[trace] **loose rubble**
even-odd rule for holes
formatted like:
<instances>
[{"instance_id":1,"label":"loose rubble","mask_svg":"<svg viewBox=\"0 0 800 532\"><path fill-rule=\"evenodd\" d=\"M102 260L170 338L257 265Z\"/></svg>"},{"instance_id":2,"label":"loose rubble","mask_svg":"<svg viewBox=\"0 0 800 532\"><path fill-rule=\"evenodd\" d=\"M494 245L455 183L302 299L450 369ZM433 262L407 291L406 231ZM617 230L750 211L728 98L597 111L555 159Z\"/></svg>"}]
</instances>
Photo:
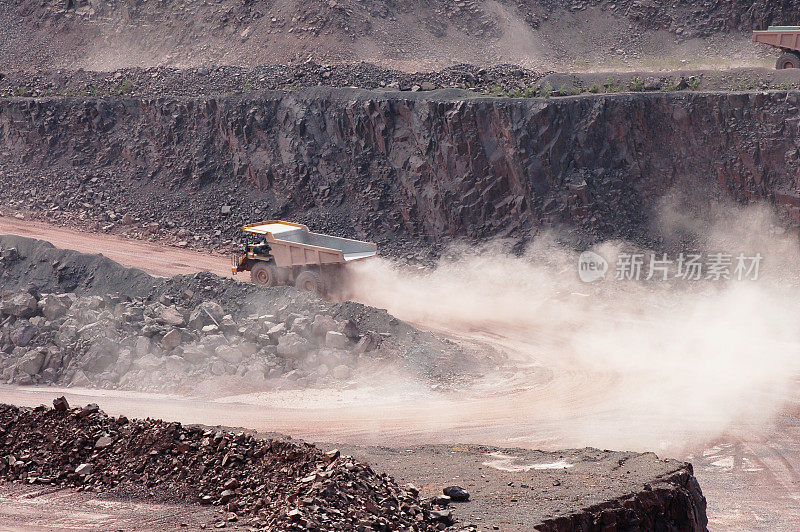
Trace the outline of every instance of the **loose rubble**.
<instances>
[{"instance_id":1,"label":"loose rubble","mask_svg":"<svg viewBox=\"0 0 800 532\"><path fill-rule=\"evenodd\" d=\"M194 427L158 420L130 420L121 416L113 419L97 409L64 408L66 400L58 398L55 409L44 407L29 409L0 404L0 479L55 486L73 486L85 491L105 491L127 497L141 497L214 505L220 509L219 523L239 521L249 527L268 530L399 530L437 530L453 523L451 514L420 502L416 488L400 488L392 478L334 450L326 452L306 443L273 439L258 439L250 434Z\"/></svg>"},{"instance_id":2,"label":"loose rubble","mask_svg":"<svg viewBox=\"0 0 800 532\"><path fill-rule=\"evenodd\" d=\"M6 73L0 80L0 97L94 96L139 97L221 95L271 90L289 91L312 86L353 87L393 91L423 92L446 88L457 88L483 93L512 91L534 86L543 74L520 66L508 64L484 67L461 63L438 71L409 73L364 62L349 64L323 65L307 62L300 65L268 65L249 68L226 66L184 69L162 67L118 69L114 72L62 70L14 71Z\"/></svg>"}]
</instances>

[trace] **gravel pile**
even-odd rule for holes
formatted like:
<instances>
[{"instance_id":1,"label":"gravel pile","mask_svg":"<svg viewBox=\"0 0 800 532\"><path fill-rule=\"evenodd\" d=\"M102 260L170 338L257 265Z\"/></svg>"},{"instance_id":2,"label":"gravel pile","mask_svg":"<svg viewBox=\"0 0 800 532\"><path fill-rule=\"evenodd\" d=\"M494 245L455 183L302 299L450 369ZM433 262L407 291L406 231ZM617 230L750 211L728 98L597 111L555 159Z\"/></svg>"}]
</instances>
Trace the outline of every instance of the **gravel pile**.
<instances>
[{"instance_id":1,"label":"gravel pile","mask_svg":"<svg viewBox=\"0 0 800 532\"><path fill-rule=\"evenodd\" d=\"M242 521L251 527L272 530L441 530L453 523L451 513L421 504L414 486L399 487L392 478L335 451L324 452L312 445L291 441L257 439L248 434L184 426L159 420L132 420L109 417L93 405L72 409L62 397L54 401L54 408L27 409L0 404L0 479L59 486L77 486L80 490L109 491L123 495L182 501L219 506L220 512L219 528L223 523Z\"/></svg>"},{"instance_id":2,"label":"gravel pile","mask_svg":"<svg viewBox=\"0 0 800 532\"><path fill-rule=\"evenodd\" d=\"M190 96L241 93L265 90L293 90L303 87L318 86L351 87L408 91L427 91L444 88L457 88L473 90L477 92L506 92L531 88L542 77L541 73L513 65L500 65L483 68L474 65L462 64L438 71L410 73L390 69L367 63L332 65L321 65L311 62L300 65L290 66L262 66L254 68L227 67L182 69L162 67L121 69L113 72L96 72L80 70L38 71L33 72L15 71L0 74L0 97L30 96L37 97L58 95L63 96Z\"/></svg>"}]
</instances>

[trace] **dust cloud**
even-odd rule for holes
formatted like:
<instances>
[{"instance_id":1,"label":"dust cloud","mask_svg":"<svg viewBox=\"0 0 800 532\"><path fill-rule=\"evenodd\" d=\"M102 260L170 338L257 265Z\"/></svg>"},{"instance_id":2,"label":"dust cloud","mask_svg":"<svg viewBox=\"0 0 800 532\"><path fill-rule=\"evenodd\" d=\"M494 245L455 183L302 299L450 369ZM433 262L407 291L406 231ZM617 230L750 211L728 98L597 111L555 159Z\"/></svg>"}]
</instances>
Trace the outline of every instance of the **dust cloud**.
<instances>
[{"instance_id":1,"label":"dust cloud","mask_svg":"<svg viewBox=\"0 0 800 532\"><path fill-rule=\"evenodd\" d=\"M504 350L517 364L522 375L546 373L548 379L530 379L530 386L503 389L503 380L497 380L492 403L465 402L475 419L484 423L487 438L500 430L509 441L537 446L552 440L564 445L679 452L724 434L766 425L792 397L792 386L800 369L800 295L798 238L784 232L767 206L742 207L723 204L691 210L674 198L664 199L656 225L673 260L681 252L702 254L704 263L715 253L732 254L731 281L710 279L692 280L647 280L650 252L625 242L606 242L592 250L609 260L606 278L590 285L579 280L577 251L559 245L553 233L536 239L520 257L505 252L502 242L472 250L456 249L463 259L441 261L434 270L409 270L385 260L366 261L355 269L352 299L386 309L396 317L465 341L480 341ZM641 280L617 280L616 270L619 253L644 253ZM735 270L739 253L749 258L761 253L757 279L736 280Z\"/></svg>"}]
</instances>

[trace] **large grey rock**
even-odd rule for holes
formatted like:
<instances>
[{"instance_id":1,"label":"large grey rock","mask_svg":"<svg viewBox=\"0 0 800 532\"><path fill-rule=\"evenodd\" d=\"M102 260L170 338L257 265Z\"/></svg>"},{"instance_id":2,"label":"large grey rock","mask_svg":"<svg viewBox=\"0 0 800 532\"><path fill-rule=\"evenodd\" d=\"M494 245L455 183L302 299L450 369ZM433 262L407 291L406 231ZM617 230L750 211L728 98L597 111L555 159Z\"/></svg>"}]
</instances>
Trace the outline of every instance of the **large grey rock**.
<instances>
[{"instance_id":1,"label":"large grey rock","mask_svg":"<svg viewBox=\"0 0 800 532\"><path fill-rule=\"evenodd\" d=\"M330 373L333 378L340 380L344 380L350 378L351 374L351 370L348 366L344 365L338 365L332 369Z\"/></svg>"},{"instance_id":2,"label":"large grey rock","mask_svg":"<svg viewBox=\"0 0 800 532\"><path fill-rule=\"evenodd\" d=\"M26 321L22 321L17 323L9 333L9 337L13 344L19 347L27 347L33 340L39 332L38 328Z\"/></svg>"},{"instance_id":3,"label":"large grey rock","mask_svg":"<svg viewBox=\"0 0 800 532\"><path fill-rule=\"evenodd\" d=\"M378 334L372 332L368 332L362 336L355 346L353 351L358 354L363 354L367 352L371 351L379 347L382 341L382 337Z\"/></svg>"},{"instance_id":4,"label":"large grey rock","mask_svg":"<svg viewBox=\"0 0 800 532\"><path fill-rule=\"evenodd\" d=\"M148 370L152 370L158 368L163 364L164 360L161 358L157 357L149 353L134 361L134 366L140 369Z\"/></svg>"},{"instance_id":5,"label":"large grey rock","mask_svg":"<svg viewBox=\"0 0 800 532\"><path fill-rule=\"evenodd\" d=\"M37 375L42 369L47 353L44 349L39 348L30 351L24 355L18 364L18 369L22 372L30 376Z\"/></svg>"},{"instance_id":6,"label":"large grey rock","mask_svg":"<svg viewBox=\"0 0 800 532\"><path fill-rule=\"evenodd\" d=\"M320 314L314 318L312 329L314 336L324 338L329 331L338 331L339 327L338 322L329 316Z\"/></svg>"},{"instance_id":7,"label":"large grey rock","mask_svg":"<svg viewBox=\"0 0 800 532\"><path fill-rule=\"evenodd\" d=\"M87 463L83 463L75 468L75 473L81 476L86 476L91 475L94 470L94 465Z\"/></svg>"},{"instance_id":8,"label":"large grey rock","mask_svg":"<svg viewBox=\"0 0 800 532\"><path fill-rule=\"evenodd\" d=\"M55 336L54 340L57 345L63 348L72 344L78 336L78 326L73 322L69 320L62 324Z\"/></svg>"},{"instance_id":9,"label":"large grey rock","mask_svg":"<svg viewBox=\"0 0 800 532\"><path fill-rule=\"evenodd\" d=\"M325 338L325 344L327 347L340 349L344 348L348 345L349 341L347 337L343 333L335 331L327 331Z\"/></svg>"},{"instance_id":10,"label":"large grey rock","mask_svg":"<svg viewBox=\"0 0 800 532\"><path fill-rule=\"evenodd\" d=\"M232 364L239 364L244 358L244 353L238 348L240 347L223 345L216 348L215 352L218 357Z\"/></svg>"},{"instance_id":11,"label":"large grey rock","mask_svg":"<svg viewBox=\"0 0 800 532\"><path fill-rule=\"evenodd\" d=\"M246 370L244 375L244 379L249 383L256 386L261 385L265 382L265 375L264 371L258 368L250 368Z\"/></svg>"},{"instance_id":12,"label":"large grey rock","mask_svg":"<svg viewBox=\"0 0 800 532\"><path fill-rule=\"evenodd\" d=\"M69 307L58 297L52 294L48 294L40 303L42 308L42 313L48 320L52 321L65 315Z\"/></svg>"},{"instance_id":13,"label":"large grey rock","mask_svg":"<svg viewBox=\"0 0 800 532\"><path fill-rule=\"evenodd\" d=\"M171 355L165 358L165 366L166 370L174 374L176 374L184 372L186 367L186 361L182 357L175 355Z\"/></svg>"},{"instance_id":14,"label":"large grey rock","mask_svg":"<svg viewBox=\"0 0 800 532\"><path fill-rule=\"evenodd\" d=\"M320 363L325 363L330 369L348 361L349 357L348 352L340 349L322 348L317 352L317 356Z\"/></svg>"},{"instance_id":15,"label":"large grey rock","mask_svg":"<svg viewBox=\"0 0 800 532\"><path fill-rule=\"evenodd\" d=\"M136 338L134 346L135 353L137 357L142 357L151 352L151 339L145 336L140 336Z\"/></svg>"},{"instance_id":16,"label":"large grey rock","mask_svg":"<svg viewBox=\"0 0 800 532\"><path fill-rule=\"evenodd\" d=\"M161 341L161 345L165 350L170 351L175 348L179 346L181 342L181 333L178 329L173 329L164 336Z\"/></svg>"},{"instance_id":17,"label":"large grey rock","mask_svg":"<svg viewBox=\"0 0 800 532\"><path fill-rule=\"evenodd\" d=\"M339 332L340 332L350 339L352 340L356 340L361 337L361 333L357 324L353 320L349 319L340 324Z\"/></svg>"},{"instance_id":18,"label":"large grey rock","mask_svg":"<svg viewBox=\"0 0 800 532\"><path fill-rule=\"evenodd\" d=\"M82 370L77 370L70 383L70 386L75 387L86 387L91 385L91 382L86 375Z\"/></svg>"},{"instance_id":19,"label":"large grey rock","mask_svg":"<svg viewBox=\"0 0 800 532\"><path fill-rule=\"evenodd\" d=\"M286 330L286 325L283 323L279 323L269 329L267 333L271 338L275 339L285 334Z\"/></svg>"},{"instance_id":20,"label":"large grey rock","mask_svg":"<svg viewBox=\"0 0 800 532\"><path fill-rule=\"evenodd\" d=\"M158 316L158 321L163 324L169 325L173 327L183 327L186 323L185 317L176 307L172 306L170 307L166 307L161 310Z\"/></svg>"},{"instance_id":21,"label":"large grey rock","mask_svg":"<svg viewBox=\"0 0 800 532\"><path fill-rule=\"evenodd\" d=\"M223 308L218 303L211 301L204 301L195 308L190 315L188 325L196 330L200 330L204 327L210 325L219 325L225 312Z\"/></svg>"},{"instance_id":22,"label":"large grey rock","mask_svg":"<svg viewBox=\"0 0 800 532\"><path fill-rule=\"evenodd\" d=\"M291 327L291 331L300 335L307 338L311 336L312 328L312 322L309 317L302 316L296 318L293 322Z\"/></svg>"},{"instance_id":23,"label":"large grey rock","mask_svg":"<svg viewBox=\"0 0 800 532\"><path fill-rule=\"evenodd\" d=\"M5 299L5 297L0 304L0 313L23 318L33 317L38 309L38 303L35 297L28 293L22 292Z\"/></svg>"},{"instance_id":24,"label":"large grey rock","mask_svg":"<svg viewBox=\"0 0 800 532\"><path fill-rule=\"evenodd\" d=\"M113 369L116 374L120 376L126 373L131 367L133 363L134 358L130 350L126 348L121 350L120 351Z\"/></svg>"},{"instance_id":25,"label":"large grey rock","mask_svg":"<svg viewBox=\"0 0 800 532\"><path fill-rule=\"evenodd\" d=\"M277 355L284 358L297 359L301 359L305 357L309 350L309 345L306 339L295 333L288 333L285 335L280 337L278 341L277 351Z\"/></svg>"},{"instance_id":26,"label":"large grey rock","mask_svg":"<svg viewBox=\"0 0 800 532\"><path fill-rule=\"evenodd\" d=\"M184 360L191 364L198 364L203 362L207 360L209 356L208 354L198 347L189 347L184 349L183 356Z\"/></svg>"},{"instance_id":27,"label":"large grey rock","mask_svg":"<svg viewBox=\"0 0 800 532\"><path fill-rule=\"evenodd\" d=\"M109 341L102 341L91 345L84 356L83 370L93 373L102 373L112 365L116 361L118 353L117 345Z\"/></svg>"},{"instance_id":28,"label":"large grey rock","mask_svg":"<svg viewBox=\"0 0 800 532\"><path fill-rule=\"evenodd\" d=\"M226 344L227 346L228 342L224 335L218 334L210 335L204 337L202 341L203 345L212 352L218 347Z\"/></svg>"},{"instance_id":29,"label":"large grey rock","mask_svg":"<svg viewBox=\"0 0 800 532\"><path fill-rule=\"evenodd\" d=\"M248 358L254 355L260 350L260 346L256 343L248 341L245 341L237 346L242 353L245 358Z\"/></svg>"}]
</instances>

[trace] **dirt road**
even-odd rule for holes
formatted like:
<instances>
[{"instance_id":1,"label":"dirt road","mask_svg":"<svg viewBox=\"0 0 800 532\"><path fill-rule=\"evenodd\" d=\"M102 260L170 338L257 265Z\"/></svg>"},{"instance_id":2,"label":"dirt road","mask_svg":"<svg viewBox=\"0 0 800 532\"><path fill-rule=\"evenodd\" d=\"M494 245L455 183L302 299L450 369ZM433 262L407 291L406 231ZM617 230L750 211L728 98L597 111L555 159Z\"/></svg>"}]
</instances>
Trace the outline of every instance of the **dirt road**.
<instances>
[{"instance_id":1,"label":"dirt road","mask_svg":"<svg viewBox=\"0 0 800 532\"><path fill-rule=\"evenodd\" d=\"M72 404L96 402L108 413L140 417L155 417L212 425L240 426L264 432L281 432L313 441L392 446L431 443L478 443L508 447L555 449L569 447L634 448L652 430L649 441L665 438L664 447L649 449L693 462L708 502L711 524L721 528L757 528L790 530L800 528L800 478L793 464L800 462L800 398L796 397L771 424L731 426L729 434L695 442L680 452L676 444L686 438L678 432L668 441L658 412L632 409L608 400L609 391L622 386L621 375L572 368L562 355L538 351L539 365L502 378L485 379L466 393L445 394L390 381L341 390L276 391L210 398L186 398L97 390L0 387L0 401L31 406L50 402L55 395L65 393ZM103 251L105 255L125 265L138 267L159 276L207 269L227 274L227 258L97 234L86 234L37 223L0 219L0 232L46 239L59 246L90 252ZM526 331L496 329L489 331L440 331L461 342L490 345L508 352L531 348L532 340ZM694 421L699 426L705 424L701 410Z\"/></svg>"},{"instance_id":2,"label":"dirt road","mask_svg":"<svg viewBox=\"0 0 800 532\"><path fill-rule=\"evenodd\" d=\"M39 532L61 530L105 531L112 530L197 530L201 526L214 520L216 513L213 509L196 505L125 501L87 492L77 492L73 489L20 484L2 483L0 487L0 530L12 532Z\"/></svg>"},{"instance_id":3,"label":"dirt road","mask_svg":"<svg viewBox=\"0 0 800 532\"><path fill-rule=\"evenodd\" d=\"M197 252L144 241L133 240L102 233L89 233L55 226L41 222L21 220L9 217L0 217L0 234L9 234L45 240L60 248L70 249L84 253L95 254L99 253L125 266L138 268L154 276L166 277L203 271L208 271L221 276L231 277L230 258L219 254Z\"/></svg>"}]
</instances>

